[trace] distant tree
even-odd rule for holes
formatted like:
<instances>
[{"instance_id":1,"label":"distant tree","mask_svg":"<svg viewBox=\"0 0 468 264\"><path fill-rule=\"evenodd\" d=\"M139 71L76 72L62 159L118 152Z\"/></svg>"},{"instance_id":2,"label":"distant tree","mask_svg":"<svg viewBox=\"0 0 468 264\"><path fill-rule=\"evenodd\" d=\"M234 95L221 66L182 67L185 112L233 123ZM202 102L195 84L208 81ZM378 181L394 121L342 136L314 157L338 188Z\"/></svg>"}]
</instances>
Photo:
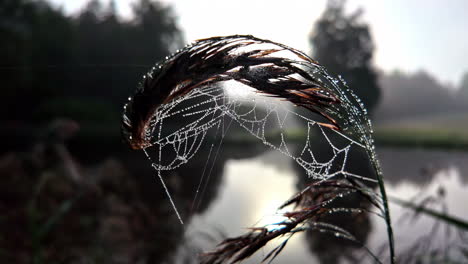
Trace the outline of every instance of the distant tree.
<instances>
[{"instance_id":1,"label":"distant tree","mask_svg":"<svg viewBox=\"0 0 468 264\"><path fill-rule=\"evenodd\" d=\"M4 103L0 105L0 120L19 121L45 121L72 110L78 115L90 112L91 106L99 104L105 105L118 116L125 98L131 93L145 71L149 69L154 63L182 45L182 35L176 24L176 19L169 6L156 1L140 0L136 2L133 9L133 19L123 19L116 14L115 1L105 4L98 0L91 0L79 13L72 16L66 16L61 9L54 8L45 0L0 0L0 77L2 81L2 98ZM98 114L103 111L91 111Z\"/></svg>"},{"instance_id":2,"label":"distant tree","mask_svg":"<svg viewBox=\"0 0 468 264\"><path fill-rule=\"evenodd\" d=\"M468 72L465 72L462 78L458 91L458 95L457 97L459 104L464 111L468 110Z\"/></svg>"},{"instance_id":3,"label":"distant tree","mask_svg":"<svg viewBox=\"0 0 468 264\"><path fill-rule=\"evenodd\" d=\"M51 7L47 2L38 0L6 0L0 2L0 64L2 68L0 75L2 82L2 98L4 103L0 107L0 112L5 112L9 114L2 114L1 120L26 120L31 118L35 106L43 99L52 96L61 90L67 84L67 74L62 72L58 75L50 70L58 65L69 64L72 59L72 48L73 43L72 32L72 25L66 16L59 10Z\"/></svg>"},{"instance_id":4,"label":"distant tree","mask_svg":"<svg viewBox=\"0 0 468 264\"><path fill-rule=\"evenodd\" d=\"M463 95L468 97L468 72L465 72L462 78L459 89L459 92Z\"/></svg>"},{"instance_id":5,"label":"distant tree","mask_svg":"<svg viewBox=\"0 0 468 264\"><path fill-rule=\"evenodd\" d=\"M115 9L115 2L111 1L108 5L103 5L99 0L91 0L76 18L78 50L77 50L79 65L96 65L96 67L85 67L80 75L85 77L75 81L75 95L104 98L113 102L120 109L122 101L129 95L140 79L143 73L157 61L170 54L172 47L181 47L181 33L176 24L176 20L170 8L156 1L140 0L133 5L133 17L130 21L119 18Z\"/></svg>"},{"instance_id":6,"label":"distant tree","mask_svg":"<svg viewBox=\"0 0 468 264\"><path fill-rule=\"evenodd\" d=\"M0 1L0 66L5 69L0 70L0 77L2 81L2 96L8 102L16 93L21 92L28 84L31 77L26 68L29 62L29 53L26 48L30 39L32 22L35 16L35 6L27 1L17 0ZM9 69L5 67L16 67Z\"/></svg>"},{"instance_id":7,"label":"distant tree","mask_svg":"<svg viewBox=\"0 0 468 264\"><path fill-rule=\"evenodd\" d=\"M74 69L75 74L82 77L76 79L68 93L69 96L102 97L109 99L109 93L110 85L114 89L119 88L112 85L112 81L121 77L120 75L115 75L114 68L109 66L125 63L127 59L123 50L127 44L120 38L124 25L119 22L111 5L107 6L103 6L99 0L91 0L78 15L75 20L76 36L77 44L76 48L77 60L76 65L82 66Z\"/></svg>"},{"instance_id":8,"label":"distant tree","mask_svg":"<svg viewBox=\"0 0 468 264\"><path fill-rule=\"evenodd\" d=\"M383 74L380 81L383 93L382 101L375 113L378 121L393 120L397 120L426 117L456 112L459 107L456 103L456 98L453 97L453 91L439 81L433 76L426 72L422 71L410 74L407 74L397 71L390 74Z\"/></svg>"},{"instance_id":9,"label":"distant tree","mask_svg":"<svg viewBox=\"0 0 468 264\"><path fill-rule=\"evenodd\" d=\"M90 0L78 16L76 20L78 47L78 58L82 64L104 64L115 63L115 60L121 58L120 53L123 45L120 41L116 41L116 36L120 33L119 30L122 26L117 19L112 3L108 6L103 6L99 0Z\"/></svg>"},{"instance_id":10,"label":"distant tree","mask_svg":"<svg viewBox=\"0 0 468 264\"><path fill-rule=\"evenodd\" d=\"M329 72L335 75L341 75L347 82L350 87L363 101L368 110L371 111L375 108L379 100L380 92L377 80L377 74L372 65L372 60L374 47L368 25L362 22L360 18L362 13L360 9L349 15L345 15L344 5L345 1L340 0L338 1L329 1L326 9L316 24L310 39L312 45L312 49L313 58L317 60L330 71Z\"/></svg>"},{"instance_id":11,"label":"distant tree","mask_svg":"<svg viewBox=\"0 0 468 264\"><path fill-rule=\"evenodd\" d=\"M162 4L163 3L147 0L138 0L133 6L134 19L132 22L134 34L135 47L133 50L135 57L139 62L139 63L144 62L152 64L157 60L161 59L169 53L182 45L183 40L181 35L171 8Z\"/></svg>"}]
</instances>

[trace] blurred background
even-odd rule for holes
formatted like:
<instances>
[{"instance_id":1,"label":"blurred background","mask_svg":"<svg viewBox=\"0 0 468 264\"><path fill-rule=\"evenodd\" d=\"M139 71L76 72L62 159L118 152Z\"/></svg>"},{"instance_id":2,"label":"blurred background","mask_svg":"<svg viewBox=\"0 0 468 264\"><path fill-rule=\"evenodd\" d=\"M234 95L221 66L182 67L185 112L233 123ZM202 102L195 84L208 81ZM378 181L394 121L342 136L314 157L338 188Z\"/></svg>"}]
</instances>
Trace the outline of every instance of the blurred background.
<instances>
[{"instance_id":1,"label":"blurred background","mask_svg":"<svg viewBox=\"0 0 468 264\"><path fill-rule=\"evenodd\" d=\"M111 0L2 0L0 4L0 68L2 99L0 106L0 263L196 263L198 253L228 236L241 234L242 228L254 225L266 210L272 210L300 188L304 174L280 154L253 144L228 144L215 162L205 194L196 212L185 211L189 224L184 229L180 226L150 165L142 153L130 151L120 138L120 121L123 104L146 72L154 63L196 39L222 35L248 34L282 43L305 52L325 66L334 75L341 75L365 103L375 126L375 136L390 195L427 207L467 224L468 216L464 203L468 196L468 40L466 35L468 2L461 0L437 1L360 1L291 0L286 3L267 1ZM397 246L401 256L414 257L418 251L435 255L434 260L453 258L458 261L468 254L466 228L392 204ZM319 242L305 233L290 244L276 262L309 263L311 259L317 263L359 262L355 255L358 248L331 240ZM200 153L196 160L167 176L170 190L182 208L191 203L206 159ZM377 251L385 239L384 227L365 217L355 228L360 239ZM192 237L202 225L207 228L203 243ZM428 237L447 242L416 247L420 241L428 241ZM458 253L447 253L453 244ZM260 194L255 187L265 185Z\"/></svg>"}]
</instances>

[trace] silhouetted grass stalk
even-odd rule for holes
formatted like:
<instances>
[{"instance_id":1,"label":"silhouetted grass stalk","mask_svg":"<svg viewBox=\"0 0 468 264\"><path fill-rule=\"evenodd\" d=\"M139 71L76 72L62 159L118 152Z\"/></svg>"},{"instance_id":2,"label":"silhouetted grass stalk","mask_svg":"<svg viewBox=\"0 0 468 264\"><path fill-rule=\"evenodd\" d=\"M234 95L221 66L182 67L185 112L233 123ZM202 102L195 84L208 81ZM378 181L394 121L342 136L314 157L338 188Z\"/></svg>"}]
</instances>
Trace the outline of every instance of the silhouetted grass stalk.
<instances>
[{"instance_id":1,"label":"silhouetted grass stalk","mask_svg":"<svg viewBox=\"0 0 468 264\"><path fill-rule=\"evenodd\" d=\"M417 213L422 213L432 217L439 221L441 221L454 226L458 228L463 229L468 231L468 221L443 213L437 211L426 207L427 206L411 203L413 202L406 201L397 197L392 196L388 199L392 202L406 208L412 209Z\"/></svg>"},{"instance_id":2,"label":"silhouetted grass stalk","mask_svg":"<svg viewBox=\"0 0 468 264\"><path fill-rule=\"evenodd\" d=\"M250 228L251 231L241 236L226 239L219 244L214 251L202 254L202 258L201 263L208 264L218 264L227 262L232 263L237 263L250 257L269 242L275 239L287 236L281 243L263 257L262 263L269 260L269 263L283 250L289 240L295 233L310 230L316 230L333 234L338 237L348 240L364 248L377 263L382 263L368 248L359 241L350 233L344 229L320 220L323 216L343 211L347 212L355 210L358 214L365 210L354 208L343 208L329 207L329 205L337 199L342 199L352 193L357 193L376 206L378 206L371 193L356 182L350 179L344 180L330 180L318 181L309 185L290 199L285 202L279 209L283 209L287 206L294 205L294 210L286 212L283 214L287 219L277 224ZM274 226L276 228L267 228Z\"/></svg>"},{"instance_id":3,"label":"silhouetted grass stalk","mask_svg":"<svg viewBox=\"0 0 468 264\"><path fill-rule=\"evenodd\" d=\"M379 187L381 194L382 198L382 202L384 209L385 219L387 227L387 233L389 241L390 253L390 259L391 263L395 263L395 255L394 238L393 231L388 203L388 198L386 192L384 181L383 174L380 164L376 157L375 151L371 148L367 148L368 154L372 165L376 173Z\"/></svg>"}]
</instances>

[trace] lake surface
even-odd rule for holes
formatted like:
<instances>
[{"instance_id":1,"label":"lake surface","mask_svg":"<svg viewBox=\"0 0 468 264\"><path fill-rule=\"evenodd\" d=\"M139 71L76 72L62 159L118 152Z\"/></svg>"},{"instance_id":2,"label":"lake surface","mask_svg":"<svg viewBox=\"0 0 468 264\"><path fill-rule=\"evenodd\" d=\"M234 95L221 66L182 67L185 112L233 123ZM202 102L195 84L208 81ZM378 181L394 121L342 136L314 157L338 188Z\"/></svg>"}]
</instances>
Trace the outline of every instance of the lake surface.
<instances>
[{"instance_id":1,"label":"lake surface","mask_svg":"<svg viewBox=\"0 0 468 264\"><path fill-rule=\"evenodd\" d=\"M238 157L232 158L226 157L220 174L219 187L209 206L201 212L191 215L185 233L183 246L178 249L176 255L195 255L201 250L210 251L224 238L238 236L248 231L247 227L260 226L281 221L284 217L275 210L286 200L299 191L297 171L292 160L277 151L267 150L259 153L250 153L244 158L237 153ZM465 204L468 199L468 153L421 150L378 148L378 155L382 163L388 195L394 197L419 203L430 197L436 201L426 204L429 207L459 218L468 220L468 211ZM419 215L391 202L391 211L398 254L411 254L416 252L408 252L423 239L432 239L431 243L425 250L442 248L449 242L457 242L454 236L459 230L442 224L430 217ZM352 251L357 249L340 249L339 245L330 244L329 252L332 256L314 251L321 248L313 244L321 243L303 233L295 235L274 263L324 263L331 260L345 263L353 262ZM369 216L370 222L354 232L364 232L366 241L362 241L369 249L377 254L381 248L386 246L386 228L381 218ZM245 263L259 263L273 246L268 246ZM227 148L227 153L234 153Z\"/></svg>"},{"instance_id":2,"label":"lake surface","mask_svg":"<svg viewBox=\"0 0 468 264\"><path fill-rule=\"evenodd\" d=\"M243 235L252 227L260 227L284 220L283 211L277 211L278 207L311 182L301 166L285 155L260 144L239 144L225 143L219 150L215 148L200 149L189 162L162 175L185 224L180 224L154 169L141 151L110 150L96 147L91 153L87 145L82 152L72 148L69 154L60 146L56 154L46 159L51 165L40 170L24 156L40 158L41 152L19 155L5 154L1 159L2 186L15 186L2 191L3 207L6 211L4 236L9 243L3 245L13 262L26 263L31 253L30 240L31 234L57 212L59 207L68 202L72 205L40 243L37 249L48 261L79 262L100 261L110 263L197 263L201 253L212 251L223 239ZM468 199L468 153L412 149L376 148L384 173L387 192L391 197L413 202L468 222L466 206ZM397 252L403 263L410 263L411 257L424 255L434 257L447 256L454 260L464 260L459 245L468 242L468 234L446 223L391 202L390 206ZM367 252L358 244L336 237L332 234L306 231L294 235L273 263L374 263ZM345 218L338 214L332 214L334 223L345 228L386 264L388 249L386 226L383 219L367 212ZM366 158L348 158L347 170L358 170L360 175L366 175ZM268 244L245 263L259 263L267 253L284 240L279 239ZM371 211L370 203L359 203L358 207ZM31 215L32 204L39 215ZM31 202L31 192L36 194Z\"/></svg>"}]
</instances>

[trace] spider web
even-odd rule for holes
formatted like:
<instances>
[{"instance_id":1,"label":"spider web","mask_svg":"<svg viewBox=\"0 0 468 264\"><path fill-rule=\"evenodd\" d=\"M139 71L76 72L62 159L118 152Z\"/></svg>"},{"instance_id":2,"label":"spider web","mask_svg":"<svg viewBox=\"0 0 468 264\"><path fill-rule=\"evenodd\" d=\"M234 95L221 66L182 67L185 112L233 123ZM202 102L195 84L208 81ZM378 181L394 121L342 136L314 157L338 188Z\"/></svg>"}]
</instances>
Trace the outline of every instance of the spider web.
<instances>
[{"instance_id":1,"label":"spider web","mask_svg":"<svg viewBox=\"0 0 468 264\"><path fill-rule=\"evenodd\" d=\"M146 148L145 152L153 161L152 165L158 172L174 170L185 164L199 152L208 137L218 139L212 144L209 155L216 155L221 145L224 140L236 140L235 136L228 133L235 122L250 135L269 147L278 151L299 164L310 178L317 180L328 180L336 176L352 177L365 181L378 182L371 176L358 175L347 171L348 154L352 148L367 149L365 144L338 131L330 129L317 120L323 121L319 117L301 114L295 111L293 104L274 98L268 98L232 80L222 85L217 84L213 86L195 89L183 97L178 98L167 104L161 106L157 116L152 122L148 135L155 139L151 143L152 147ZM326 158L315 154L313 149L314 141L325 140L332 155ZM300 131L302 127L307 129L299 136L293 136L294 130ZM230 92L230 89L237 89L242 92ZM297 148L301 149L300 154L295 153ZM196 193L200 191L201 183L197 188ZM205 179L202 174L200 183ZM292 132L290 127L295 127Z\"/></svg>"},{"instance_id":2,"label":"spider web","mask_svg":"<svg viewBox=\"0 0 468 264\"><path fill-rule=\"evenodd\" d=\"M338 177L355 179L361 182L375 183L384 184L375 179L375 175L360 175L348 170L350 152L356 149L366 154L377 175L381 175L380 166L375 155L371 124L363 104L348 87L341 77L337 79L330 76L322 66L304 60L303 55L280 46L283 50L267 56L286 58L289 63L305 71L313 78L319 80L326 89L319 92L326 94L332 93L340 100L340 104L332 105L325 112L340 124L340 130L331 129L325 117L314 114L283 99L271 96L255 89L255 85L246 81L225 78L215 82L208 82L193 89L186 93L160 105L152 117L145 134L150 143L144 150L158 174L171 203L181 223L183 221L165 183L161 172L174 170L185 164L196 155L205 144L209 144L209 151L204 171L196 188L192 209L203 192L202 183L209 180L210 168L216 159L224 141L257 141L283 154L303 168L308 178L316 182L331 180ZM379 215L386 219L388 225L390 220L384 204L385 198L380 194L362 184L368 194L377 200L376 205L380 211ZM234 53L265 50L271 50L271 46L279 45L262 43L239 48L228 52ZM293 72L285 76L277 77L273 76L267 81L274 83L281 79L290 78L307 82L305 77ZM180 52L200 52L209 49L209 45L190 45ZM250 67L249 71L260 78L266 78L260 67ZM314 147L318 141L324 142L328 150L318 152ZM249 137L242 136L238 129L248 132ZM153 77L151 72L146 76Z\"/></svg>"}]
</instances>

